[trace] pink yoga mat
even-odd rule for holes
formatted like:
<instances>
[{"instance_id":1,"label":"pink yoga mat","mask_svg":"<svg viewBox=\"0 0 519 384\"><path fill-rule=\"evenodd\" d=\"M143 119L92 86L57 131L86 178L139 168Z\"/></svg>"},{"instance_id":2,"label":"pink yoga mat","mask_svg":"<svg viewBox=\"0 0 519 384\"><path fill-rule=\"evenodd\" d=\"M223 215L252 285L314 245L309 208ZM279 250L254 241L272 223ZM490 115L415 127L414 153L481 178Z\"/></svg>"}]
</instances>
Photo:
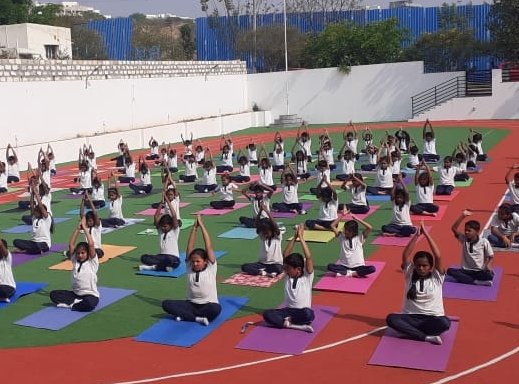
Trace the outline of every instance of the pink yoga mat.
<instances>
[{"instance_id":1,"label":"pink yoga mat","mask_svg":"<svg viewBox=\"0 0 519 384\"><path fill-rule=\"evenodd\" d=\"M413 235L409 236L411 237L407 237L385 236L379 236L373 240L372 244L375 245L379 245L394 246L403 247L407 246ZM431 229L431 226L425 226L428 231ZM417 241L421 241L421 237L420 239Z\"/></svg>"},{"instance_id":2,"label":"pink yoga mat","mask_svg":"<svg viewBox=\"0 0 519 384\"><path fill-rule=\"evenodd\" d=\"M153 208L149 208L142 211L135 213L138 215L150 216L154 216L156 211L157 210ZM179 208L183 208L190 205L191 204L186 202L182 202L180 203L179 204ZM162 213L164 212L162 209Z\"/></svg>"},{"instance_id":3,"label":"pink yoga mat","mask_svg":"<svg viewBox=\"0 0 519 384\"><path fill-rule=\"evenodd\" d=\"M285 212L271 211L272 217L275 218L294 218L299 214L297 214L293 212ZM311 209L312 205L312 203L304 202L306 203L302 203L303 207L303 210L307 211Z\"/></svg>"},{"instance_id":4,"label":"pink yoga mat","mask_svg":"<svg viewBox=\"0 0 519 384\"><path fill-rule=\"evenodd\" d=\"M455 339L457 331L460 322L451 318L451 325L449 330L441 335L443 341L443 345L436 345L426 342L411 340L398 337L395 331L390 328L387 329L371 358L367 364L374 365L400 367L422 370L444 372L446 369Z\"/></svg>"},{"instance_id":5,"label":"pink yoga mat","mask_svg":"<svg viewBox=\"0 0 519 384\"><path fill-rule=\"evenodd\" d=\"M371 265L377 268L375 272L363 278L346 277L344 276L338 277L333 273L329 272L324 276L321 279L314 287L315 290L342 292L365 294L380 274L386 263L379 261L367 261L365 265Z\"/></svg>"},{"instance_id":6,"label":"pink yoga mat","mask_svg":"<svg viewBox=\"0 0 519 384\"><path fill-rule=\"evenodd\" d=\"M241 349L293 355L301 354L317 335L322 330L338 311L339 307L322 306L316 305L312 307L315 313L315 318L311 325L314 329L314 333L308 333L303 331L288 329L281 329L269 327L263 322L254 328L250 329L250 333L239 342L236 348Z\"/></svg>"},{"instance_id":7,"label":"pink yoga mat","mask_svg":"<svg viewBox=\"0 0 519 384\"><path fill-rule=\"evenodd\" d=\"M365 214L354 214L354 215L362 220L364 220L378 210L381 207L378 205L372 205L374 206L370 206L369 211ZM347 221L345 220L351 220L351 216L350 214L346 214L341 216L341 220Z\"/></svg>"},{"instance_id":8,"label":"pink yoga mat","mask_svg":"<svg viewBox=\"0 0 519 384\"><path fill-rule=\"evenodd\" d=\"M438 221L442 220L445 214L447 209L447 205L439 205L439 209L436 216L421 215L411 214L411 218L412 220L417 222L422 221Z\"/></svg>"},{"instance_id":9,"label":"pink yoga mat","mask_svg":"<svg viewBox=\"0 0 519 384\"><path fill-rule=\"evenodd\" d=\"M227 284L247 286L252 286L257 287L268 288L280 280L284 278L284 274L280 274L274 278L266 276L259 276L261 275L255 276L249 275L242 273L238 273L223 281L223 283Z\"/></svg>"},{"instance_id":10,"label":"pink yoga mat","mask_svg":"<svg viewBox=\"0 0 519 384\"><path fill-rule=\"evenodd\" d=\"M451 195L438 195L434 194L433 196L433 200L436 201L451 201L461 192L458 190L454 190Z\"/></svg>"},{"instance_id":11,"label":"pink yoga mat","mask_svg":"<svg viewBox=\"0 0 519 384\"><path fill-rule=\"evenodd\" d=\"M204 215L224 215L246 206L250 204L247 203L236 203L233 208L234 209L223 209L219 210L211 208L207 208L197 212L192 213L192 214L197 215L197 214Z\"/></svg>"}]
</instances>

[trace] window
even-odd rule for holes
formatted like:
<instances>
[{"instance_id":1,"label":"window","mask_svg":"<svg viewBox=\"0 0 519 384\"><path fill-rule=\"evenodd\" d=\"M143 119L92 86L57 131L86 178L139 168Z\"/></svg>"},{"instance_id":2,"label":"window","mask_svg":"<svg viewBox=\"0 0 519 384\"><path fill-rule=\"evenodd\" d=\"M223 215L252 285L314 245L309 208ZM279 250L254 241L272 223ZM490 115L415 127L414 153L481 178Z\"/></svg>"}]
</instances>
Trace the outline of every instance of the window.
<instances>
[{"instance_id":1,"label":"window","mask_svg":"<svg viewBox=\"0 0 519 384\"><path fill-rule=\"evenodd\" d=\"M44 45L47 59L56 59L58 54L58 45Z\"/></svg>"}]
</instances>

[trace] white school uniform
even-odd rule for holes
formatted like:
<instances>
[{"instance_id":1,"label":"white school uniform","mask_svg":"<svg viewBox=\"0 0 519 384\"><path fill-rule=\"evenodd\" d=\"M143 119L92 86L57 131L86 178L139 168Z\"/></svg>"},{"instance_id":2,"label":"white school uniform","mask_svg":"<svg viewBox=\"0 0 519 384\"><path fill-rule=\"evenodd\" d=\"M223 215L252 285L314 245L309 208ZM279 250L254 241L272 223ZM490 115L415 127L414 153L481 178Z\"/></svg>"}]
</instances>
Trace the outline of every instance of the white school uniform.
<instances>
[{"instance_id":1,"label":"white school uniform","mask_svg":"<svg viewBox=\"0 0 519 384\"><path fill-rule=\"evenodd\" d=\"M42 171L41 177L45 183L46 183L49 188L51 188L51 175L50 170L48 170L43 172Z\"/></svg>"},{"instance_id":2,"label":"white school uniform","mask_svg":"<svg viewBox=\"0 0 519 384\"><path fill-rule=\"evenodd\" d=\"M302 175L307 173L307 160L305 159L302 161L296 161L296 169L297 175Z\"/></svg>"},{"instance_id":3,"label":"white school uniform","mask_svg":"<svg viewBox=\"0 0 519 384\"><path fill-rule=\"evenodd\" d=\"M142 173L140 175L140 181L142 186L150 185L152 184L151 179L151 174L149 170L148 172L144 173L146 174Z\"/></svg>"},{"instance_id":4,"label":"white school uniform","mask_svg":"<svg viewBox=\"0 0 519 384\"><path fill-rule=\"evenodd\" d=\"M435 144L436 142L434 138L429 141L425 140L424 139L423 146L423 154L437 155L436 154L436 148Z\"/></svg>"},{"instance_id":5,"label":"white school uniform","mask_svg":"<svg viewBox=\"0 0 519 384\"><path fill-rule=\"evenodd\" d=\"M376 187L385 188L391 188L393 187L393 183L392 170L388 168L384 170L379 167L378 166L375 181L375 185Z\"/></svg>"},{"instance_id":6,"label":"white school uniform","mask_svg":"<svg viewBox=\"0 0 519 384\"><path fill-rule=\"evenodd\" d=\"M168 156L167 159L167 164L168 168L178 168L178 158L176 154L173 156ZM186 167L187 169L187 165L186 163Z\"/></svg>"},{"instance_id":7,"label":"white school uniform","mask_svg":"<svg viewBox=\"0 0 519 384\"><path fill-rule=\"evenodd\" d=\"M86 161L90 170L94 169L95 171L97 168L96 158L95 156L91 158L89 157L87 157Z\"/></svg>"},{"instance_id":8,"label":"white school uniform","mask_svg":"<svg viewBox=\"0 0 519 384\"><path fill-rule=\"evenodd\" d=\"M273 176L273 169L270 165L269 167L265 169L263 168L259 168L260 183L264 184L265 185L270 186L274 185Z\"/></svg>"},{"instance_id":9,"label":"white school uniform","mask_svg":"<svg viewBox=\"0 0 519 384\"><path fill-rule=\"evenodd\" d=\"M359 139L353 139L350 141L347 140L345 144L346 144L346 148L351 150L355 155L357 154L358 140Z\"/></svg>"},{"instance_id":10,"label":"white school uniform","mask_svg":"<svg viewBox=\"0 0 519 384\"><path fill-rule=\"evenodd\" d=\"M508 190L512 199L514 203L515 204L519 204L519 186L516 187L515 183L512 179L512 181L508 183Z\"/></svg>"},{"instance_id":11,"label":"white school uniform","mask_svg":"<svg viewBox=\"0 0 519 384\"><path fill-rule=\"evenodd\" d=\"M245 177L250 177L250 163L245 163L247 164L240 164L240 172L239 170L240 176Z\"/></svg>"},{"instance_id":12,"label":"white school uniform","mask_svg":"<svg viewBox=\"0 0 519 384\"><path fill-rule=\"evenodd\" d=\"M217 190L221 195L221 200L224 201L232 201L234 200L233 191L239 189L237 185L233 183L229 183L229 184L225 186L223 185L219 186Z\"/></svg>"},{"instance_id":13,"label":"white school uniform","mask_svg":"<svg viewBox=\"0 0 519 384\"><path fill-rule=\"evenodd\" d=\"M290 185L285 185L287 184L283 185L283 202L286 204L295 204L299 203L298 194L298 184Z\"/></svg>"},{"instance_id":14,"label":"white school uniform","mask_svg":"<svg viewBox=\"0 0 519 384\"><path fill-rule=\"evenodd\" d=\"M414 266L413 263L408 263L405 268L404 272L405 280L403 303L402 313L406 314L417 314L433 316L444 316L443 298L442 291L442 286L445 278L445 274L440 274L435 268L432 272L431 277L423 279L423 289L421 290L421 284L420 280L415 282L417 295L417 299L413 300L407 299L407 293L411 284Z\"/></svg>"},{"instance_id":15,"label":"white school uniform","mask_svg":"<svg viewBox=\"0 0 519 384\"><path fill-rule=\"evenodd\" d=\"M367 206L366 192L366 188L365 187L361 185L357 187L355 187L352 185L348 185L347 187L351 192L352 196L351 201L352 204L357 205Z\"/></svg>"},{"instance_id":16,"label":"white school uniform","mask_svg":"<svg viewBox=\"0 0 519 384\"><path fill-rule=\"evenodd\" d=\"M322 201L320 202L319 213L319 220L326 221L332 221L336 220L338 216L337 212L338 206L338 202L339 201L331 199L327 204Z\"/></svg>"},{"instance_id":17,"label":"white school uniform","mask_svg":"<svg viewBox=\"0 0 519 384\"><path fill-rule=\"evenodd\" d=\"M341 159L342 169L341 173L346 175L350 175L354 173L355 173L355 160L349 160Z\"/></svg>"},{"instance_id":18,"label":"white school uniform","mask_svg":"<svg viewBox=\"0 0 519 384\"><path fill-rule=\"evenodd\" d=\"M285 298L284 303L284 307L300 309L307 308L311 308L312 302L312 286L314 277L314 273L308 273L305 271L302 276L298 277L297 280L286 275L284 287L284 294ZM295 288L293 287L295 282Z\"/></svg>"},{"instance_id":19,"label":"white school uniform","mask_svg":"<svg viewBox=\"0 0 519 384\"><path fill-rule=\"evenodd\" d=\"M97 249L101 249L102 247L102 225L100 221L99 226L93 226L88 228L90 234L94 243L94 247ZM85 237L85 242L87 242L87 238L85 234L84 239Z\"/></svg>"},{"instance_id":20,"label":"white school uniform","mask_svg":"<svg viewBox=\"0 0 519 384\"><path fill-rule=\"evenodd\" d=\"M72 290L75 294L81 296L88 295L92 295L99 298L99 293L97 287L97 273L99 266L99 261L97 256L88 259L81 264L77 259L75 253L71 257L73 267L71 276Z\"/></svg>"},{"instance_id":21,"label":"white school uniform","mask_svg":"<svg viewBox=\"0 0 519 384\"><path fill-rule=\"evenodd\" d=\"M16 284L12 270L12 255L9 250L7 256L4 258L0 258L0 285L6 285L11 287L16 288Z\"/></svg>"},{"instance_id":22,"label":"white school uniform","mask_svg":"<svg viewBox=\"0 0 519 384\"><path fill-rule=\"evenodd\" d=\"M391 169L392 170L392 174L400 174L401 172L401 159L397 159L393 161Z\"/></svg>"},{"instance_id":23,"label":"white school uniform","mask_svg":"<svg viewBox=\"0 0 519 384\"><path fill-rule=\"evenodd\" d=\"M176 229L174 228L165 233L158 227L159 240L160 254L172 255L177 257L180 255L178 243L178 240L180 232L180 228L178 226Z\"/></svg>"},{"instance_id":24,"label":"white school uniform","mask_svg":"<svg viewBox=\"0 0 519 384\"><path fill-rule=\"evenodd\" d=\"M37 219L33 217L32 222L32 235L31 240L38 243L42 242L46 243L49 248L51 247L51 233L50 231L52 223L52 216L49 214L46 218L42 217L41 219Z\"/></svg>"},{"instance_id":25,"label":"white school uniform","mask_svg":"<svg viewBox=\"0 0 519 384\"><path fill-rule=\"evenodd\" d=\"M279 166L284 165L284 159L285 155L284 151L279 152L281 153L274 152L273 155L273 159L274 165Z\"/></svg>"},{"instance_id":26,"label":"white school uniform","mask_svg":"<svg viewBox=\"0 0 519 384\"><path fill-rule=\"evenodd\" d=\"M10 176L20 178L19 166L17 162L12 165L11 166L8 162L7 166L7 175Z\"/></svg>"},{"instance_id":27,"label":"white school uniform","mask_svg":"<svg viewBox=\"0 0 519 384\"><path fill-rule=\"evenodd\" d=\"M464 162L457 162L455 163L457 168L458 168L460 172L467 172L467 161L462 161Z\"/></svg>"},{"instance_id":28,"label":"white school uniform","mask_svg":"<svg viewBox=\"0 0 519 384\"><path fill-rule=\"evenodd\" d=\"M150 155L159 155L159 146L151 146L150 149Z\"/></svg>"},{"instance_id":29,"label":"white school uniform","mask_svg":"<svg viewBox=\"0 0 519 384\"><path fill-rule=\"evenodd\" d=\"M481 141L475 142L473 143L475 144L478 151L479 156L480 155L483 155L484 153L482 146L482 139Z\"/></svg>"},{"instance_id":30,"label":"white school uniform","mask_svg":"<svg viewBox=\"0 0 519 384\"><path fill-rule=\"evenodd\" d=\"M328 169L326 169L322 171L318 171L316 177L317 181L317 185L319 185L321 182L323 178L323 176L326 176L326 180L330 181L330 169L326 168Z\"/></svg>"},{"instance_id":31,"label":"white school uniform","mask_svg":"<svg viewBox=\"0 0 519 384\"><path fill-rule=\"evenodd\" d=\"M393 203L393 216L391 222L392 224L401 225L412 226L412 224L410 216L410 202L409 202L402 204L402 208L400 208L397 204Z\"/></svg>"},{"instance_id":32,"label":"white school uniform","mask_svg":"<svg viewBox=\"0 0 519 384\"><path fill-rule=\"evenodd\" d=\"M124 219L122 211L122 196L120 196L114 200L110 200L109 205L109 218L118 218L124 220Z\"/></svg>"},{"instance_id":33,"label":"white school uniform","mask_svg":"<svg viewBox=\"0 0 519 384\"><path fill-rule=\"evenodd\" d=\"M477 160L477 153L473 151L469 151L467 154L467 162L470 161L476 164Z\"/></svg>"},{"instance_id":34,"label":"white school uniform","mask_svg":"<svg viewBox=\"0 0 519 384\"><path fill-rule=\"evenodd\" d=\"M300 147L307 156L310 155L311 155L311 140L310 138L306 141L299 140L298 143Z\"/></svg>"},{"instance_id":35,"label":"white school uniform","mask_svg":"<svg viewBox=\"0 0 519 384\"><path fill-rule=\"evenodd\" d=\"M340 256L339 263L344 266L348 268L353 268L365 265L363 246L365 240L362 234L357 235L350 239L347 239L344 235L344 233L340 233L338 238L340 243ZM351 246L349 245L351 240Z\"/></svg>"},{"instance_id":36,"label":"white school uniform","mask_svg":"<svg viewBox=\"0 0 519 384\"><path fill-rule=\"evenodd\" d=\"M479 235L478 241L472 245L472 253L470 247L470 243L467 242L465 235L458 235L457 237L462 247L462 254L461 265L462 269L480 271L478 270L483 270L484 266L485 255L491 258L495 255L489 241L485 238Z\"/></svg>"},{"instance_id":37,"label":"white school uniform","mask_svg":"<svg viewBox=\"0 0 519 384\"><path fill-rule=\"evenodd\" d=\"M254 197L248 199L252 202L252 206L253 218L256 218L260 209L260 203L263 202L264 208L264 210L262 210L260 218L267 218L269 217L267 213L265 211L271 212L270 211L270 200L271 199L266 196L264 196L262 200L258 200Z\"/></svg>"},{"instance_id":38,"label":"white school uniform","mask_svg":"<svg viewBox=\"0 0 519 384\"><path fill-rule=\"evenodd\" d=\"M197 162L201 162L203 159L204 161L205 155L204 151L195 151L195 161Z\"/></svg>"},{"instance_id":39,"label":"white school uniform","mask_svg":"<svg viewBox=\"0 0 519 384\"><path fill-rule=\"evenodd\" d=\"M3 188L8 189L7 176L8 175L4 172L2 173L0 173L0 188Z\"/></svg>"},{"instance_id":40,"label":"white school uniform","mask_svg":"<svg viewBox=\"0 0 519 384\"><path fill-rule=\"evenodd\" d=\"M91 180L92 182L91 175L91 171L89 170L85 171L81 171L78 175L78 179L80 187L80 188L87 189L92 188L92 185Z\"/></svg>"},{"instance_id":41,"label":"white school uniform","mask_svg":"<svg viewBox=\"0 0 519 384\"><path fill-rule=\"evenodd\" d=\"M125 173L126 177L134 178L135 176L135 163L131 162L133 163L125 165Z\"/></svg>"},{"instance_id":42,"label":"white school uniform","mask_svg":"<svg viewBox=\"0 0 519 384\"><path fill-rule=\"evenodd\" d=\"M456 174L460 173L460 171L457 167L453 166L449 168L442 167L439 171L440 177L439 185L444 185L455 186L455 182L454 178Z\"/></svg>"},{"instance_id":43,"label":"white school uniform","mask_svg":"<svg viewBox=\"0 0 519 384\"><path fill-rule=\"evenodd\" d=\"M507 222L499 219L497 215L495 215L490 225L492 227L496 227L503 235L508 236L515 232L519 231L519 215L513 211L512 215L512 219Z\"/></svg>"},{"instance_id":44,"label":"white school uniform","mask_svg":"<svg viewBox=\"0 0 519 384\"><path fill-rule=\"evenodd\" d=\"M92 200L95 201L103 201L105 200L104 191L104 186L101 182L99 188L97 188L93 187L92 194Z\"/></svg>"},{"instance_id":45,"label":"white school uniform","mask_svg":"<svg viewBox=\"0 0 519 384\"><path fill-rule=\"evenodd\" d=\"M324 160L326 160L328 164L329 165L334 164L333 149L334 148L329 148L331 149L325 150L323 152Z\"/></svg>"},{"instance_id":46,"label":"white school uniform","mask_svg":"<svg viewBox=\"0 0 519 384\"><path fill-rule=\"evenodd\" d=\"M197 304L218 303L216 280L217 272L217 263L212 264L212 263L208 261L206 268L199 272L195 272L189 266L187 273L187 300Z\"/></svg>"},{"instance_id":47,"label":"white school uniform","mask_svg":"<svg viewBox=\"0 0 519 384\"><path fill-rule=\"evenodd\" d=\"M424 187L419 185L416 185L416 203L419 204L433 204L434 185L428 185Z\"/></svg>"},{"instance_id":48,"label":"white school uniform","mask_svg":"<svg viewBox=\"0 0 519 384\"><path fill-rule=\"evenodd\" d=\"M185 176L196 176L197 178L197 163L195 162L186 162L185 167Z\"/></svg>"},{"instance_id":49,"label":"white school uniform","mask_svg":"<svg viewBox=\"0 0 519 384\"><path fill-rule=\"evenodd\" d=\"M212 167L214 168L212 168L208 170L204 169L203 172L203 176L201 184L204 185L213 185L217 184L216 181L216 168Z\"/></svg>"},{"instance_id":50,"label":"white school uniform","mask_svg":"<svg viewBox=\"0 0 519 384\"><path fill-rule=\"evenodd\" d=\"M409 154L408 158L408 162L411 166L415 166L419 165L420 161L418 155L419 154L413 155L414 154Z\"/></svg>"},{"instance_id":51,"label":"white school uniform","mask_svg":"<svg viewBox=\"0 0 519 384\"><path fill-rule=\"evenodd\" d=\"M368 158L369 164L376 165L378 162L378 156L375 152L375 154L368 154Z\"/></svg>"},{"instance_id":52,"label":"white school uniform","mask_svg":"<svg viewBox=\"0 0 519 384\"><path fill-rule=\"evenodd\" d=\"M224 166L228 166L233 167L233 161L232 152L230 151L226 154L222 153L221 158L221 165Z\"/></svg>"},{"instance_id":53,"label":"white school uniform","mask_svg":"<svg viewBox=\"0 0 519 384\"><path fill-rule=\"evenodd\" d=\"M177 195L171 200L171 204L177 218L177 220L181 220L180 213L180 197L181 196ZM167 202L164 206L164 214L167 214L172 215L168 205Z\"/></svg>"},{"instance_id":54,"label":"white school uniform","mask_svg":"<svg viewBox=\"0 0 519 384\"><path fill-rule=\"evenodd\" d=\"M265 264L283 264L282 236L280 233L279 237L274 237L269 240L260 238L259 262Z\"/></svg>"},{"instance_id":55,"label":"white school uniform","mask_svg":"<svg viewBox=\"0 0 519 384\"><path fill-rule=\"evenodd\" d=\"M257 162L258 161L257 156L257 149L252 150L249 148L247 149L248 153L248 160L251 161Z\"/></svg>"}]
</instances>

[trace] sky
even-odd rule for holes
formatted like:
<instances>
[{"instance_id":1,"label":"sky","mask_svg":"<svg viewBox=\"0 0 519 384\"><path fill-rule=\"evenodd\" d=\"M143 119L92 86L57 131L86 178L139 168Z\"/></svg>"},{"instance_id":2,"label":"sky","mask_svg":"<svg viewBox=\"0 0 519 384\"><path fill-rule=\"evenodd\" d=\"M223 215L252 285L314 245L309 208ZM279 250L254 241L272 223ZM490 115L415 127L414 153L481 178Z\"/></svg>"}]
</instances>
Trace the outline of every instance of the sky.
<instances>
[{"instance_id":1,"label":"sky","mask_svg":"<svg viewBox=\"0 0 519 384\"><path fill-rule=\"evenodd\" d=\"M113 17L123 16L127 16L133 13L155 14L164 13L170 13L179 16L194 17L202 17L204 15L200 8L200 0L76 0L82 5L93 7L100 10L102 14L109 15ZM427 6L438 6L445 2L456 2L456 0L414 0L415 3ZM363 5L379 5L386 9L390 0L364 0ZM46 2L61 3L61 1L53 0L39 1ZM473 4L483 3L483 0L473 0ZM469 0L461 0L461 3L465 3Z\"/></svg>"}]
</instances>

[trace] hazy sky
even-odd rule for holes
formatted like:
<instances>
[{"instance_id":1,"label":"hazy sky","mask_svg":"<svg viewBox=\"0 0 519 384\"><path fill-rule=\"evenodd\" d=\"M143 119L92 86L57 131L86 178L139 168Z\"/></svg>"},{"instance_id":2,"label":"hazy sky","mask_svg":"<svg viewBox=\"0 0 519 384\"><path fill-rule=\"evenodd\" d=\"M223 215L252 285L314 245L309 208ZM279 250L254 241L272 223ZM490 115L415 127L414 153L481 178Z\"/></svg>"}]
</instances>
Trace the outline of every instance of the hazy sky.
<instances>
[{"instance_id":1,"label":"hazy sky","mask_svg":"<svg viewBox=\"0 0 519 384\"><path fill-rule=\"evenodd\" d=\"M199 17L204 16L200 9L200 0L78 0L81 5L91 6L100 10L103 14L115 16L127 16L133 13L155 14L160 13L170 13L180 16ZM433 6L440 5L445 2L457 2L454 0L416 0L413 2L427 6ZM362 4L369 5L379 5L386 8L390 0L364 0ZM40 2L50 2L59 3L62 1L54 0L40 0ZM482 3L482 0L474 0L474 4ZM463 0L459 3L465 3L469 1ZM275 2L280 0L272 0Z\"/></svg>"}]
</instances>

